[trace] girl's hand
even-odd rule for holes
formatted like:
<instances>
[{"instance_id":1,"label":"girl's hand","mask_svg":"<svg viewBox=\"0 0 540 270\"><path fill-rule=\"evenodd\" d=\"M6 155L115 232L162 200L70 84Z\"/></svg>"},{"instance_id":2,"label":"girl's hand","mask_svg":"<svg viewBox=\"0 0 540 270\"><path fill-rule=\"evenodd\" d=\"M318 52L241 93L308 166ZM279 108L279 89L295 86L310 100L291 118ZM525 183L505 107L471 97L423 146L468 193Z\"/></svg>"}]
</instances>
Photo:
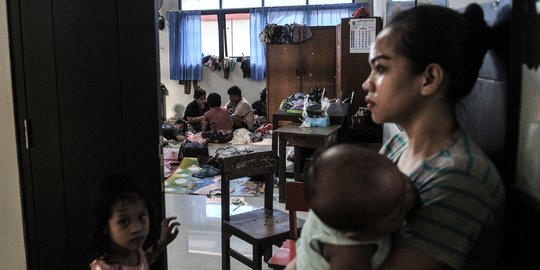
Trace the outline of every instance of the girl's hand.
<instances>
[{"instance_id":1,"label":"girl's hand","mask_svg":"<svg viewBox=\"0 0 540 270\"><path fill-rule=\"evenodd\" d=\"M180 223L176 221L176 217L167 217L162 221L161 226L160 237L157 242L157 244L160 249L164 248L176 238L178 234L178 226L180 226Z\"/></svg>"},{"instance_id":2,"label":"girl's hand","mask_svg":"<svg viewBox=\"0 0 540 270\"><path fill-rule=\"evenodd\" d=\"M174 221L177 217L168 217L163 220L161 224L160 237L156 243L145 252L145 255L150 266L154 262L164 248L176 238L178 234L178 226L180 226L180 222Z\"/></svg>"}]
</instances>

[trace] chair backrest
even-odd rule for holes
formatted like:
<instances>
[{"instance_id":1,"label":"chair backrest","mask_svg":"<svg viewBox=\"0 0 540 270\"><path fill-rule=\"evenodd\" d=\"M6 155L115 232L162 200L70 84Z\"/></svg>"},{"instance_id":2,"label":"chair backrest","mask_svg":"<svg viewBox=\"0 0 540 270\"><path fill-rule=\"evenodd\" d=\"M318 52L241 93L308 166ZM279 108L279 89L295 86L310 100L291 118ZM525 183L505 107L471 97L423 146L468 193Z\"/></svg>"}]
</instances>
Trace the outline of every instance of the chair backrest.
<instances>
[{"instance_id":1,"label":"chair backrest","mask_svg":"<svg viewBox=\"0 0 540 270\"><path fill-rule=\"evenodd\" d=\"M286 187L286 198L285 207L289 212L289 216L290 234L289 238L292 240L296 240L298 237L298 231L296 211L309 211L309 206L304 195L304 182L287 182Z\"/></svg>"},{"instance_id":2,"label":"chair backrest","mask_svg":"<svg viewBox=\"0 0 540 270\"><path fill-rule=\"evenodd\" d=\"M222 190L221 199L222 220L226 221L230 220L230 204L229 200L230 196L229 192L222 192L229 189L229 180L245 177L258 177L263 176L265 180L264 207L272 212L273 206L273 186L269 185L273 182L273 176L278 166L278 160L276 152L272 150L268 151L258 151L242 155L227 157L221 159L220 164Z\"/></svg>"}]
</instances>

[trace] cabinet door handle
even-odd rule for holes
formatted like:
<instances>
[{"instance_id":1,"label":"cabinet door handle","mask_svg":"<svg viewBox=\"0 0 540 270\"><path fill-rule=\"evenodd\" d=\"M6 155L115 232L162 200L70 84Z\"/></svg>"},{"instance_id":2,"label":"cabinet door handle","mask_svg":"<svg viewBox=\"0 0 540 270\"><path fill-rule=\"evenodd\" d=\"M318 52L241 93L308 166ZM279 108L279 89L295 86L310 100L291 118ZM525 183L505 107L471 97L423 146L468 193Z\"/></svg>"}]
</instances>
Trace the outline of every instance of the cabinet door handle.
<instances>
[{"instance_id":1,"label":"cabinet door handle","mask_svg":"<svg viewBox=\"0 0 540 270\"><path fill-rule=\"evenodd\" d=\"M31 136L31 123L29 119L24 119L23 123L24 125L25 144L26 149L28 150L32 147Z\"/></svg>"}]
</instances>

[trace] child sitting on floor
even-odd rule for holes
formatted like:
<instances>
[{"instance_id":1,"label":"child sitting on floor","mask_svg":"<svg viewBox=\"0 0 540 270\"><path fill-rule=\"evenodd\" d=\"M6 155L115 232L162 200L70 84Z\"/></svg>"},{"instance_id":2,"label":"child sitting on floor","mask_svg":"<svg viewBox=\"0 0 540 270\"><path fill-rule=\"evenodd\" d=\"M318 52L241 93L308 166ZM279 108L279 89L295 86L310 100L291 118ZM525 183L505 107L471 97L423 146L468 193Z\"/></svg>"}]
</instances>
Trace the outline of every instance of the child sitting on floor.
<instances>
[{"instance_id":1,"label":"child sitting on floor","mask_svg":"<svg viewBox=\"0 0 540 270\"><path fill-rule=\"evenodd\" d=\"M212 142L217 143L222 143L230 141L233 137L233 123L228 111L225 107L221 107L221 96L217 93L210 93L207 98L207 103L210 108L211 109L204 114L202 123L203 129L202 137Z\"/></svg>"},{"instance_id":2,"label":"child sitting on floor","mask_svg":"<svg viewBox=\"0 0 540 270\"><path fill-rule=\"evenodd\" d=\"M398 229L404 222L406 213L412 209L417 199L417 195L413 185L405 175L401 173L395 164L385 157L371 150L353 144L340 144L315 154L311 165L306 172L306 199L311 208L297 244L297 257L285 269L365 269L375 269L379 267L390 250L391 243L389 235Z\"/></svg>"}]
</instances>

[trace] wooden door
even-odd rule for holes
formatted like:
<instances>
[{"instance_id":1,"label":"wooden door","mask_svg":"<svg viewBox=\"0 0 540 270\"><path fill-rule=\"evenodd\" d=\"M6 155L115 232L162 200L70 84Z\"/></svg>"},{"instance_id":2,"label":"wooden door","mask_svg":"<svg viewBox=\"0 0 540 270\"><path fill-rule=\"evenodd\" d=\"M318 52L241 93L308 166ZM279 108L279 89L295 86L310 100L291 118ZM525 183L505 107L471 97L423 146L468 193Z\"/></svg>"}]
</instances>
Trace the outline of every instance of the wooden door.
<instances>
[{"instance_id":1,"label":"wooden door","mask_svg":"<svg viewBox=\"0 0 540 270\"><path fill-rule=\"evenodd\" d=\"M272 114L279 110L280 102L290 96L291 94L301 90L300 83L300 79L302 70L302 66L300 48L299 44L267 44L267 67L266 71L267 77L267 114L271 123L272 119Z\"/></svg>"},{"instance_id":2,"label":"wooden door","mask_svg":"<svg viewBox=\"0 0 540 270\"><path fill-rule=\"evenodd\" d=\"M312 39L300 44L301 46L302 60L302 64L304 72L302 87L303 92L306 93L313 87L321 88L325 88L325 96L331 98L335 98L335 26L329 26L327 27L312 27L311 30L313 35Z\"/></svg>"},{"instance_id":3,"label":"wooden door","mask_svg":"<svg viewBox=\"0 0 540 270\"><path fill-rule=\"evenodd\" d=\"M99 180L110 173L125 172L132 174L144 184L157 206L163 210L163 201L159 150L159 77L156 17L157 11L153 1L77 1L67 4L61 1L8 0L10 27L11 56L13 60L13 79L21 170L21 181L28 269L87 269L92 258L88 251L88 238L91 232L89 210L93 188ZM165 269L163 257L151 269Z\"/></svg>"}]
</instances>

